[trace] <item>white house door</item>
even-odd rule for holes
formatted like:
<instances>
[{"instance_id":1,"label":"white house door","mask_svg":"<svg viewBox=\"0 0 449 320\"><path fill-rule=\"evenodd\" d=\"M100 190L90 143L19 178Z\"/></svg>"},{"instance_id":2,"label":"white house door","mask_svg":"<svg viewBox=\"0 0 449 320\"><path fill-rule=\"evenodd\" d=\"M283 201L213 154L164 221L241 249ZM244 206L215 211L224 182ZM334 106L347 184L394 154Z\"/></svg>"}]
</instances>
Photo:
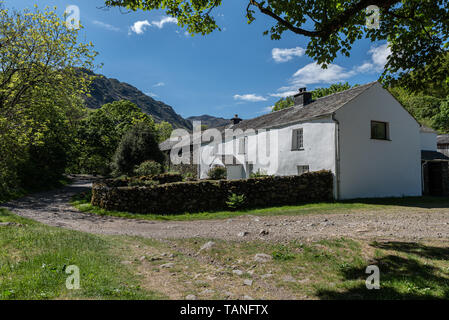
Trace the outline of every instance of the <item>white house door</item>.
<instances>
[{"instance_id":1,"label":"white house door","mask_svg":"<svg viewBox=\"0 0 449 320\"><path fill-rule=\"evenodd\" d=\"M241 165L233 165L225 167L227 168L227 179L230 180L239 179L243 179L244 177L244 173L243 166Z\"/></svg>"}]
</instances>

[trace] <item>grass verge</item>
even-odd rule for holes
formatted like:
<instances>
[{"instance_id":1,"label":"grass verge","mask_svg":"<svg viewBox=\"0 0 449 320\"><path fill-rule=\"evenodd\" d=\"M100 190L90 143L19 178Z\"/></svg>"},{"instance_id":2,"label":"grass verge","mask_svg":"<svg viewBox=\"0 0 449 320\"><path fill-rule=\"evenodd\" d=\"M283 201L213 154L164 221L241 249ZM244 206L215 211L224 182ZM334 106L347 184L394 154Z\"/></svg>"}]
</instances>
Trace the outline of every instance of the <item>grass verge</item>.
<instances>
[{"instance_id":1,"label":"grass verge","mask_svg":"<svg viewBox=\"0 0 449 320\"><path fill-rule=\"evenodd\" d=\"M112 216L125 218L149 220L184 221L194 220L217 219L223 219L245 215L269 216L288 215L322 214L331 213L349 213L364 210L391 210L405 207L426 208L449 208L449 198L444 197L415 197L393 198L367 199L361 199L353 201L347 201L305 204L292 206L282 206L258 209L231 211L202 212L194 213L172 214L163 215L157 214L141 214L108 210L91 205L90 201L91 197L91 193L89 192L73 196L71 204L80 211L105 216Z\"/></svg>"},{"instance_id":2,"label":"grass verge","mask_svg":"<svg viewBox=\"0 0 449 320\"><path fill-rule=\"evenodd\" d=\"M85 233L46 226L40 223L17 216L4 209L0 209L0 299L148 299L160 297L157 293L141 289L138 277L130 272L130 267L121 263L127 250L122 248L122 243L118 238L93 235ZM67 290L66 285L66 280L69 275L65 271L69 265L78 265L80 272L80 290Z\"/></svg>"}]
</instances>

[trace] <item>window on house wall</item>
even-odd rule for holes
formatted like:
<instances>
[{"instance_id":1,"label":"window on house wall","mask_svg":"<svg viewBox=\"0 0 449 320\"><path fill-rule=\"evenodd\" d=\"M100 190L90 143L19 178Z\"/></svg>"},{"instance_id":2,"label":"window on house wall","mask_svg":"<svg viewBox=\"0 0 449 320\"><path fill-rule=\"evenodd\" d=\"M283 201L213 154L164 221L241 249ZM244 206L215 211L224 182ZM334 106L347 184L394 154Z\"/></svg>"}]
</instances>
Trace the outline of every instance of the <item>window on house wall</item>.
<instances>
[{"instance_id":1,"label":"window on house wall","mask_svg":"<svg viewBox=\"0 0 449 320\"><path fill-rule=\"evenodd\" d=\"M237 153L241 154L245 154L246 146L246 141L245 137L239 139L239 152Z\"/></svg>"},{"instance_id":2,"label":"window on house wall","mask_svg":"<svg viewBox=\"0 0 449 320\"><path fill-rule=\"evenodd\" d=\"M376 121L371 121L371 139L388 140L389 138L389 132L388 123L384 122Z\"/></svg>"},{"instance_id":3,"label":"window on house wall","mask_svg":"<svg viewBox=\"0 0 449 320\"><path fill-rule=\"evenodd\" d=\"M292 130L292 150L302 150L303 148L303 128L298 128L300 129L296 129Z\"/></svg>"},{"instance_id":4,"label":"window on house wall","mask_svg":"<svg viewBox=\"0 0 449 320\"><path fill-rule=\"evenodd\" d=\"M297 166L298 174L298 175L302 175L301 174L309 172L309 165L299 165Z\"/></svg>"}]
</instances>

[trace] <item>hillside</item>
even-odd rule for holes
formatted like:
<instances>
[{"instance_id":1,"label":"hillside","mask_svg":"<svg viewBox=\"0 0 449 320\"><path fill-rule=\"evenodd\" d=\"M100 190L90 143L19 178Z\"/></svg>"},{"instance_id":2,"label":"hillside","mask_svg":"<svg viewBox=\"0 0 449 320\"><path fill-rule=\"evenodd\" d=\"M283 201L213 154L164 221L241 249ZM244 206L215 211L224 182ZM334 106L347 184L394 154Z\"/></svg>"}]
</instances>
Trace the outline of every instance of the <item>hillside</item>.
<instances>
[{"instance_id":1,"label":"hillside","mask_svg":"<svg viewBox=\"0 0 449 320\"><path fill-rule=\"evenodd\" d=\"M199 116L192 116L187 118L187 120L192 121L201 121L201 125L206 125L210 128L220 127L226 125L230 123L230 120L219 117L216 117L208 115L203 115Z\"/></svg>"},{"instance_id":2,"label":"hillside","mask_svg":"<svg viewBox=\"0 0 449 320\"><path fill-rule=\"evenodd\" d=\"M166 121L170 123L176 128L184 128L191 129L192 125L191 122L185 119L175 112L172 107L160 101L158 101L145 94L132 85L117 80L112 78L108 78L102 75L95 74L91 71L83 70L86 73L97 76L91 86L91 96L85 100L88 108L96 109L101 107L103 104L120 100L128 100L134 103L142 109L142 111L152 116L156 122Z\"/></svg>"}]
</instances>

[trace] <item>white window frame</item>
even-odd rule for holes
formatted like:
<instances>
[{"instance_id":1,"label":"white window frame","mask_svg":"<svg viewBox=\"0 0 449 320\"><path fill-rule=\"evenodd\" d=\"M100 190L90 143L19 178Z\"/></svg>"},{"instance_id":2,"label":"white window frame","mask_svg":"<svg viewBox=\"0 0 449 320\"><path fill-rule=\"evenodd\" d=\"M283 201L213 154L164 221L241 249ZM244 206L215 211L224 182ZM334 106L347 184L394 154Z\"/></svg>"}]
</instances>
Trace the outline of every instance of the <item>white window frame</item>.
<instances>
[{"instance_id":1,"label":"white window frame","mask_svg":"<svg viewBox=\"0 0 449 320\"><path fill-rule=\"evenodd\" d=\"M303 150L304 150L304 133L303 128L299 128L297 129L293 129L292 132L292 151Z\"/></svg>"}]
</instances>

